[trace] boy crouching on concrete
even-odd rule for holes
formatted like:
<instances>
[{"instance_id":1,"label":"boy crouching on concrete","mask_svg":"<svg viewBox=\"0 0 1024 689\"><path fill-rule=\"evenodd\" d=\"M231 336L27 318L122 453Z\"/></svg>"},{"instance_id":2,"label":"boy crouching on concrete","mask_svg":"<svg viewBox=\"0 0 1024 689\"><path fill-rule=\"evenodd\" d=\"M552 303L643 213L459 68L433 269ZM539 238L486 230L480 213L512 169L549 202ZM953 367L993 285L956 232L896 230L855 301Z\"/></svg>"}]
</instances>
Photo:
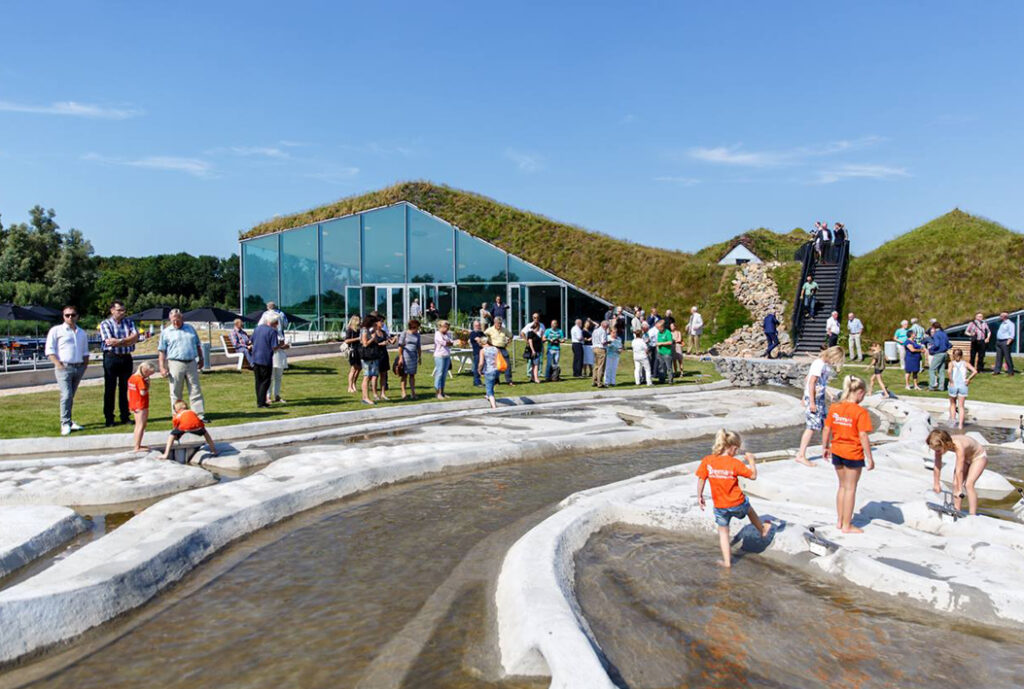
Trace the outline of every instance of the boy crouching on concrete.
<instances>
[{"instance_id":1,"label":"boy crouching on concrete","mask_svg":"<svg viewBox=\"0 0 1024 689\"><path fill-rule=\"evenodd\" d=\"M762 522L739 486L738 480L740 476L754 480L757 476L755 457L750 453L745 454L746 465L734 456L740 451L742 441L737 433L720 428L715 437L712 454L703 458L696 472L698 479L698 499L701 510L705 508L704 490L705 482L710 482L715 517L723 559L718 563L725 568L731 567L731 554L729 522L734 518L741 519L747 516L763 537L768 536L771 526Z\"/></svg>"},{"instance_id":2,"label":"boy crouching on concrete","mask_svg":"<svg viewBox=\"0 0 1024 689\"><path fill-rule=\"evenodd\" d=\"M215 456L218 454L213 440L203 422L192 410L188 409L187 405L182 399L174 403L173 427L168 438L163 458L168 460L173 443L187 433L204 437L211 454Z\"/></svg>"}]
</instances>

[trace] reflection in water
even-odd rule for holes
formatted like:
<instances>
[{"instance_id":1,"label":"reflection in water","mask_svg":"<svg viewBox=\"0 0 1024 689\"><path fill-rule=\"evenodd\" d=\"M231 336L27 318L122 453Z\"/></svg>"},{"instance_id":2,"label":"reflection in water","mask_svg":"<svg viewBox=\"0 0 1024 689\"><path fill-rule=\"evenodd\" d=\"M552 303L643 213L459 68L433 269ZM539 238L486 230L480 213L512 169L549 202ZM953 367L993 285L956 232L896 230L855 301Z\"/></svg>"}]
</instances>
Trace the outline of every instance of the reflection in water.
<instances>
[{"instance_id":1,"label":"reflection in water","mask_svg":"<svg viewBox=\"0 0 1024 689\"><path fill-rule=\"evenodd\" d=\"M570 493L667 466L698 459L708 452L708 439L659 448L648 448L493 467L402 484L321 508L319 521L301 520L309 525L282 524L249 540L279 538L248 556L201 589L173 603L175 592L164 595L162 610L129 628L121 622L123 635L65 668L59 658L50 659L52 674L32 686L116 689L234 687L288 689L354 687L379 652L416 614L475 546L493 534L501 536L474 580L467 580L458 601L416 657L404 685L410 688L485 687L495 659L484 657L487 622L484 590L496 576L504 551L523 533L548 515L552 506ZM790 446L799 438L799 428L746 436L746 446L754 452ZM242 542L203 566L209 569L246 546ZM544 687L545 680L499 684L503 687Z\"/></svg>"},{"instance_id":2,"label":"reflection in water","mask_svg":"<svg viewBox=\"0 0 1024 689\"><path fill-rule=\"evenodd\" d=\"M999 689L1020 688L1024 679L1024 634L969 626L970 622L894 605L893 601L846 584L815 579L758 555L741 555L730 573L717 567L718 549L713 535L702 537L614 525L595 535L577 556L577 586L580 603L600 645L629 687L637 689L661 687L854 688L893 687L908 689L958 685Z\"/></svg>"}]
</instances>

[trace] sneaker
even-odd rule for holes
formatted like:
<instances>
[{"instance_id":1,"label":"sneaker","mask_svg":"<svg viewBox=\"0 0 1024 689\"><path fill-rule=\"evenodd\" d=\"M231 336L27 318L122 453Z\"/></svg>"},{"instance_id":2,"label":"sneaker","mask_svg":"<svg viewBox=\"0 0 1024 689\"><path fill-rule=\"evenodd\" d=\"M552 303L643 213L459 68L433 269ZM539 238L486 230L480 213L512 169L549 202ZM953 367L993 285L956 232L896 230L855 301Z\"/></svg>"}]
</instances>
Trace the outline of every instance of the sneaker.
<instances>
[{"instance_id":1,"label":"sneaker","mask_svg":"<svg viewBox=\"0 0 1024 689\"><path fill-rule=\"evenodd\" d=\"M84 430L82 426L72 421L69 427L71 432L72 431L77 431Z\"/></svg>"},{"instance_id":2,"label":"sneaker","mask_svg":"<svg viewBox=\"0 0 1024 689\"><path fill-rule=\"evenodd\" d=\"M61 436L69 436L72 430L71 425L67 424L62 424L60 432Z\"/></svg>"}]
</instances>

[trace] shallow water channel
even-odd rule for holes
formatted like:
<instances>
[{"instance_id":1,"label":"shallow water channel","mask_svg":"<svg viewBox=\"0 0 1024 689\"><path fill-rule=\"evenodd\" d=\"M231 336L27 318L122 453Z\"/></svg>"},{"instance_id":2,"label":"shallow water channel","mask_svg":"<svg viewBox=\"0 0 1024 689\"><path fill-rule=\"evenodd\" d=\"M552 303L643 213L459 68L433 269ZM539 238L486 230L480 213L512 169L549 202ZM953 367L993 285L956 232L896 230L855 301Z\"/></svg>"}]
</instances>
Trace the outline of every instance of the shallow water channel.
<instances>
[{"instance_id":1,"label":"shallow water channel","mask_svg":"<svg viewBox=\"0 0 1024 689\"><path fill-rule=\"evenodd\" d=\"M0 675L0 689L15 686L122 689L145 687L393 688L547 687L547 680L498 681L488 600L505 551L519 536L544 518L570 493L703 456L710 447L707 439L656 449L635 449L454 472L392 486L317 509L254 535L225 550L152 603L88 636L66 651ZM772 663L740 676L766 682L749 686L792 686L771 676L808 655L828 655L846 647L851 654L871 653L868 637L900 636L908 624L900 616L875 615L866 630L835 638L802 630L809 623L831 618L835 630L862 613L863 603L855 591L820 610L822 593L796 575L756 556L742 558L729 579L714 568L715 543L682 539L665 549L663 535L637 557L608 550L600 535L584 553L611 553L612 567L593 554L584 554L581 567L609 600L627 605L626 620L640 618L640 632L662 628L659 615L684 628L697 616L688 634L700 643L673 646L662 633L640 642L661 660L653 665L667 677L662 661L677 663L692 686L747 686L739 680L700 684L700 666L734 656L733 645L758 644ZM948 619L917 613L922 621L914 626L920 644L899 647L902 652L925 652L928 643L957 643L962 652L994 660L976 663L1001 688L1001 669L1024 649L1020 640L981 630L950 633ZM800 428L746 436L747 449L760 452L796 445ZM902 686L900 665L864 663L863 672L879 676L878 682L835 686ZM652 609L644 596L621 593L639 588L635 577L650 579L637 590L656 591L670 610ZM599 624L613 613L592 601L592 587L580 587ZM754 606L759 626L750 631L741 624L746 606ZM771 608L756 605L757 595L785 601ZM795 634L800 643L768 643L767 638ZM718 591L712 598L692 598L698 587ZM670 565L653 568L649 560L667 558ZM685 570L681 582L670 578L675 569ZM971 674L956 677L974 686ZM709 628L708 615L723 623Z\"/></svg>"}]
</instances>

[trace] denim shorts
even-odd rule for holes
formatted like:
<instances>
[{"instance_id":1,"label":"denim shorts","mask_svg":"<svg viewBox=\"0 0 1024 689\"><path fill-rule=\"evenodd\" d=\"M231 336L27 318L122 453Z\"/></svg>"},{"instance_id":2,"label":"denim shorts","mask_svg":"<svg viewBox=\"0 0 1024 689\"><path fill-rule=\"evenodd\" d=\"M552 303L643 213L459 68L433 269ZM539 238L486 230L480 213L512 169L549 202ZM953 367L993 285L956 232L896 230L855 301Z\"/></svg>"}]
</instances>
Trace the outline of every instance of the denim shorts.
<instances>
[{"instance_id":1,"label":"denim shorts","mask_svg":"<svg viewBox=\"0 0 1024 689\"><path fill-rule=\"evenodd\" d=\"M958 396L967 397L968 395L968 386L964 385L956 385L950 384L948 391L949 397L953 398Z\"/></svg>"},{"instance_id":2,"label":"denim shorts","mask_svg":"<svg viewBox=\"0 0 1024 689\"><path fill-rule=\"evenodd\" d=\"M363 373L365 377L379 377L379 370L380 360L364 360L362 361L363 365Z\"/></svg>"},{"instance_id":3,"label":"denim shorts","mask_svg":"<svg viewBox=\"0 0 1024 689\"><path fill-rule=\"evenodd\" d=\"M833 453L831 461L833 465L837 467L842 466L847 468L860 469L864 468L866 463L864 459L847 459Z\"/></svg>"},{"instance_id":4,"label":"denim shorts","mask_svg":"<svg viewBox=\"0 0 1024 689\"><path fill-rule=\"evenodd\" d=\"M743 503L736 506L725 508L721 508L715 507L713 511L715 517L715 521L718 526L728 527L732 518L742 519L747 517L750 506L749 499L745 498Z\"/></svg>"}]
</instances>

